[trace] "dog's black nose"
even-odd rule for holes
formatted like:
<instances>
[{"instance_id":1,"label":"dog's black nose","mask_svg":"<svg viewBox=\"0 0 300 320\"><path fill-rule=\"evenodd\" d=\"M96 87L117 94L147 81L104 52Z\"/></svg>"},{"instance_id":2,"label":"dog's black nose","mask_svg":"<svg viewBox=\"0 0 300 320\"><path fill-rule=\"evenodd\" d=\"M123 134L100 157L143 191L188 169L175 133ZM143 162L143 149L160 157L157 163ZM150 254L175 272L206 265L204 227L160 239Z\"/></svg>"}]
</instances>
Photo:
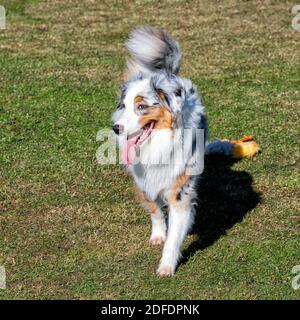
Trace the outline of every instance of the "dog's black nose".
<instances>
[{"instance_id":1,"label":"dog's black nose","mask_svg":"<svg viewBox=\"0 0 300 320\"><path fill-rule=\"evenodd\" d=\"M115 134L119 135L121 131L122 126L121 126L117 124L115 124L115 126L114 124L112 128L115 133Z\"/></svg>"}]
</instances>

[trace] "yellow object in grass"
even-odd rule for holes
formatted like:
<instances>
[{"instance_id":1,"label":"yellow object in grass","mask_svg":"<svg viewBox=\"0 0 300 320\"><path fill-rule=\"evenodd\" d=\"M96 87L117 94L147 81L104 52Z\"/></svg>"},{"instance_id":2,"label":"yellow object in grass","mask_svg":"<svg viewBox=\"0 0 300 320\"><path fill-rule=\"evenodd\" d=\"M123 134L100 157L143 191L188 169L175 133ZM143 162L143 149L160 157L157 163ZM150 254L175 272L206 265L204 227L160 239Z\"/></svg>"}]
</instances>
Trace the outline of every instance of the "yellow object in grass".
<instances>
[{"instance_id":1,"label":"yellow object in grass","mask_svg":"<svg viewBox=\"0 0 300 320\"><path fill-rule=\"evenodd\" d=\"M238 159L245 158L245 157L249 158L254 157L258 152L259 154L260 149L259 145L254 141L253 140L253 136L246 136L241 139L237 140L235 140L229 141L234 144L233 149L233 155L232 153L233 158Z\"/></svg>"}]
</instances>

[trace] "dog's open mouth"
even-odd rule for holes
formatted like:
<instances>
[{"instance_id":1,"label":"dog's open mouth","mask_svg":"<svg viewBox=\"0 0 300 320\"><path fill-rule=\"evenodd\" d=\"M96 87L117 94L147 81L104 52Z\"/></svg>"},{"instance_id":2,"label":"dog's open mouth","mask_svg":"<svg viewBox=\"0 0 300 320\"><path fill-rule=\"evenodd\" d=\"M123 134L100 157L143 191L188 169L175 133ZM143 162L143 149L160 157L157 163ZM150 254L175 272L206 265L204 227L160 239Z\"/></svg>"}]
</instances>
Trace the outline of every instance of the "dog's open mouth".
<instances>
[{"instance_id":1,"label":"dog's open mouth","mask_svg":"<svg viewBox=\"0 0 300 320\"><path fill-rule=\"evenodd\" d=\"M133 162L136 157L137 152L140 147L145 140L149 137L154 127L155 123L155 121L151 121L144 125L142 129L127 138L127 141L122 151L122 162L129 165Z\"/></svg>"},{"instance_id":2,"label":"dog's open mouth","mask_svg":"<svg viewBox=\"0 0 300 320\"><path fill-rule=\"evenodd\" d=\"M150 135L153 129L155 122L153 121L151 121L148 123L140 130L138 135L134 138L133 138L135 141L135 145L140 146Z\"/></svg>"}]
</instances>

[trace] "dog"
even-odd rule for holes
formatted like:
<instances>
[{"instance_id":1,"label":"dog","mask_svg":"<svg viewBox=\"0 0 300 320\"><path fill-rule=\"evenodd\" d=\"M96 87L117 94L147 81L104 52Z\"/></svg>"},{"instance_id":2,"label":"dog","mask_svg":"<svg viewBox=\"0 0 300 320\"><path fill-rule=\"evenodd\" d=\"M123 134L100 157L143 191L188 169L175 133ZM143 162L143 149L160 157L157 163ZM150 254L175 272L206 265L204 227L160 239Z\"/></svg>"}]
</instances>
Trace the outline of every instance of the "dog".
<instances>
[{"instance_id":1,"label":"dog","mask_svg":"<svg viewBox=\"0 0 300 320\"><path fill-rule=\"evenodd\" d=\"M201 161L194 161L201 152L207 154L223 154L229 157L241 158L255 155L260 149L250 136L236 141L219 140L209 143L207 142L208 131L206 111L201 97L195 85L189 80L178 75L181 63L181 52L178 42L165 31L157 28L145 26L135 29L130 35L127 45L130 55L128 59L124 75L124 82L121 88L120 98L116 109L112 117L113 125L112 129L116 133L122 159L128 172L133 176L140 199L150 214L152 225L152 230L150 241L152 245L163 245L162 256L156 272L158 276L173 276L180 258L180 248L194 221L196 197L196 186L202 170ZM184 144L185 152L179 156L177 151L182 149L185 134L188 130L194 132L202 131L202 143L195 143L195 135L189 134L192 143ZM164 206L168 206L168 227L163 211Z\"/></svg>"}]
</instances>

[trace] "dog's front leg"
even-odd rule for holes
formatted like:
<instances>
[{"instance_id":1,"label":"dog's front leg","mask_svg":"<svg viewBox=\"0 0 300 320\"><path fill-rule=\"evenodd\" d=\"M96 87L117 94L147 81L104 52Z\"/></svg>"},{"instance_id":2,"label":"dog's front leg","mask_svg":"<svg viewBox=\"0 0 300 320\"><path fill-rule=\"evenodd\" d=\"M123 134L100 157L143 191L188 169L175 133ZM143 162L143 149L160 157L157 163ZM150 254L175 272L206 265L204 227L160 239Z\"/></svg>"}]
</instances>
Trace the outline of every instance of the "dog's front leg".
<instances>
[{"instance_id":1,"label":"dog's front leg","mask_svg":"<svg viewBox=\"0 0 300 320\"><path fill-rule=\"evenodd\" d=\"M157 275L162 276L169 276L174 275L178 261L180 257L180 248L192 224L193 220L193 214L192 209L190 203L180 204L181 205L173 204L170 205L169 215L168 232L167 239L164 246L161 260L159 266L157 270Z\"/></svg>"},{"instance_id":2,"label":"dog's front leg","mask_svg":"<svg viewBox=\"0 0 300 320\"><path fill-rule=\"evenodd\" d=\"M191 210L180 211L176 208L171 207L169 213L169 225L167 239L164 246L161 261L156 273L160 276L169 276L174 275L177 264L180 257L180 248L192 223L193 219L193 215Z\"/></svg>"},{"instance_id":3,"label":"dog's front leg","mask_svg":"<svg viewBox=\"0 0 300 320\"><path fill-rule=\"evenodd\" d=\"M157 208L155 212L151 214L152 227L152 231L150 239L150 243L153 245L163 245L166 239L166 224L164 215L160 208Z\"/></svg>"},{"instance_id":4,"label":"dog's front leg","mask_svg":"<svg viewBox=\"0 0 300 320\"><path fill-rule=\"evenodd\" d=\"M141 190L137 189L137 192L140 200L148 211L150 212L152 225L152 231L150 239L150 243L153 245L163 245L166 239L166 223L164 215L161 209L158 204L154 202L149 200L147 197Z\"/></svg>"}]
</instances>

